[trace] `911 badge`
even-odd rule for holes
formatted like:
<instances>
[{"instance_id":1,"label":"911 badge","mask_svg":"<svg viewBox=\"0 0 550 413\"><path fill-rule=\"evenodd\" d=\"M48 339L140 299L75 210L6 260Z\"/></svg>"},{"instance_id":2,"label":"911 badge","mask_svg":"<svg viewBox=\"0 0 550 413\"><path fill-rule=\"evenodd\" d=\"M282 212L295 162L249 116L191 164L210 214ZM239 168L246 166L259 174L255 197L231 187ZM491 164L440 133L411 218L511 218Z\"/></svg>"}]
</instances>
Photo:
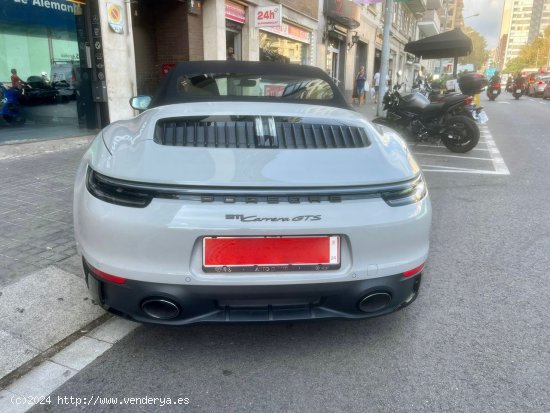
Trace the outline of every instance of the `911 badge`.
<instances>
[{"instance_id":1,"label":"911 badge","mask_svg":"<svg viewBox=\"0 0 550 413\"><path fill-rule=\"evenodd\" d=\"M322 219L322 215L304 215L292 217L260 217L253 215L248 216L241 214L226 214L224 219L231 220L236 220L242 222L297 222L314 221L318 221Z\"/></svg>"}]
</instances>

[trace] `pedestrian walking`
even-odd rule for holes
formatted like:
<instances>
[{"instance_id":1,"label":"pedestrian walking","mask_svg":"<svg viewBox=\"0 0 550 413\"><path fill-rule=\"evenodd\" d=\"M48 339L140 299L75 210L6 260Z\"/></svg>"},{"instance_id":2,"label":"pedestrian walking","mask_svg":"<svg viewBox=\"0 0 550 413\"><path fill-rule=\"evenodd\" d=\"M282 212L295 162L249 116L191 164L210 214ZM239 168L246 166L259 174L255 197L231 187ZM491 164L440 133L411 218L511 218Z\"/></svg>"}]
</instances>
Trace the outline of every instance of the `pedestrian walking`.
<instances>
[{"instance_id":1,"label":"pedestrian walking","mask_svg":"<svg viewBox=\"0 0 550 413\"><path fill-rule=\"evenodd\" d=\"M355 94L358 104L360 105L365 103L365 86L366 78L365 67L361 66L355 80Z\"/></svg>"},{"instance_id":2,"label":"pedestrian walking","mask_svg":"<svg viewBox=\"0 0 550 413\"><path fill-rule=\"evenodd\" d=\"M375 93L374 98L374 103L377 104L379 90L380 82L380 75L379 71L377 71L374 76L373 81Z\"/></svg>"}]
</instances>

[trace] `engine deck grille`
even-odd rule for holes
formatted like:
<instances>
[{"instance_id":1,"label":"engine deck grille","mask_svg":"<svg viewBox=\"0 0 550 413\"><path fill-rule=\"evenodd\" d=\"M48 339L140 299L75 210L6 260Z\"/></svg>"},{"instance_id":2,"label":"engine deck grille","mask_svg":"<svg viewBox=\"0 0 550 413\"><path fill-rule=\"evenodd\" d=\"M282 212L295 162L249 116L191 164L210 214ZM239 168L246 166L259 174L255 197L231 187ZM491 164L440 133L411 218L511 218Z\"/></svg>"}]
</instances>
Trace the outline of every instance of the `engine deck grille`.
<instances>
[{"instance_id":1,"label":"engine deck grille","mask_svg":"<svg viewBox=\"0 0 550 413\"><path fill-rule=\"evenodd\" d=\"M319 124L296 122L290 122L285 119L270 117L257 117L249 117L245 120L219 120L214 117L209 117L205 120L196 120L188 118L179 118L163 119L158 121L155 128L154 141L159 144L167 146L221 148L310 149L356 148L366 147L370 144L365 128L335 124Z\"/></svg>"}]
</instances>

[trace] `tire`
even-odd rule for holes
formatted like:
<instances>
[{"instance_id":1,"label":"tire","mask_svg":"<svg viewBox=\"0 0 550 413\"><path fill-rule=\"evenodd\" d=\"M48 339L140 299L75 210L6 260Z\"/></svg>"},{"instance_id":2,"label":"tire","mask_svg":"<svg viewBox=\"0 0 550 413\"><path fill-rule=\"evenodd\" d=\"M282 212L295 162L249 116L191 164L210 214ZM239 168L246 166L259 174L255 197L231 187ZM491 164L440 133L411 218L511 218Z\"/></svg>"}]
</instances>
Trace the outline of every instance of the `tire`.
<instances>
[{"instance_id":1,"label":"tire","mask_svg":"<svg viewBox=\"0 0 550 413\"><path fill-rule=\"evenodd\" d=\"M441 139L443 143L451 152L460 153L465 153L470 151L478 144L480 136L480 132L476 123L467 117L463 116L455 116L446 121L446 129Z\"/></svg>"}]
</instances>

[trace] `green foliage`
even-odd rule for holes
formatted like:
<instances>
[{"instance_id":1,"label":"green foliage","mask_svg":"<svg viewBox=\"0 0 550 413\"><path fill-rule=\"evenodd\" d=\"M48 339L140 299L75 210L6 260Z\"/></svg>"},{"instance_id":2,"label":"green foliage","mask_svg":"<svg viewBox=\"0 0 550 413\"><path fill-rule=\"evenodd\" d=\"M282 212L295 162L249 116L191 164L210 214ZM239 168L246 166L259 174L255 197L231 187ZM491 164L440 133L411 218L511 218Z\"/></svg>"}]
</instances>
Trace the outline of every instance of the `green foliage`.
<instances>
[{"instance_id":1,"label":"green foliage","mask_svg":"<svg viewBox=\"0 0 550 413\"><path fill-rule=\"evenodd\" d=\"M471 54L467 56L459 57L459 63L464 64L473 64L478 71L485 64L488 59L489 55L487 48L487 43L484 37L479 33L470 27L465 27L464 32L467 36L471 38L473 45L473 50Z\"/></svg>"}]
</instances>

